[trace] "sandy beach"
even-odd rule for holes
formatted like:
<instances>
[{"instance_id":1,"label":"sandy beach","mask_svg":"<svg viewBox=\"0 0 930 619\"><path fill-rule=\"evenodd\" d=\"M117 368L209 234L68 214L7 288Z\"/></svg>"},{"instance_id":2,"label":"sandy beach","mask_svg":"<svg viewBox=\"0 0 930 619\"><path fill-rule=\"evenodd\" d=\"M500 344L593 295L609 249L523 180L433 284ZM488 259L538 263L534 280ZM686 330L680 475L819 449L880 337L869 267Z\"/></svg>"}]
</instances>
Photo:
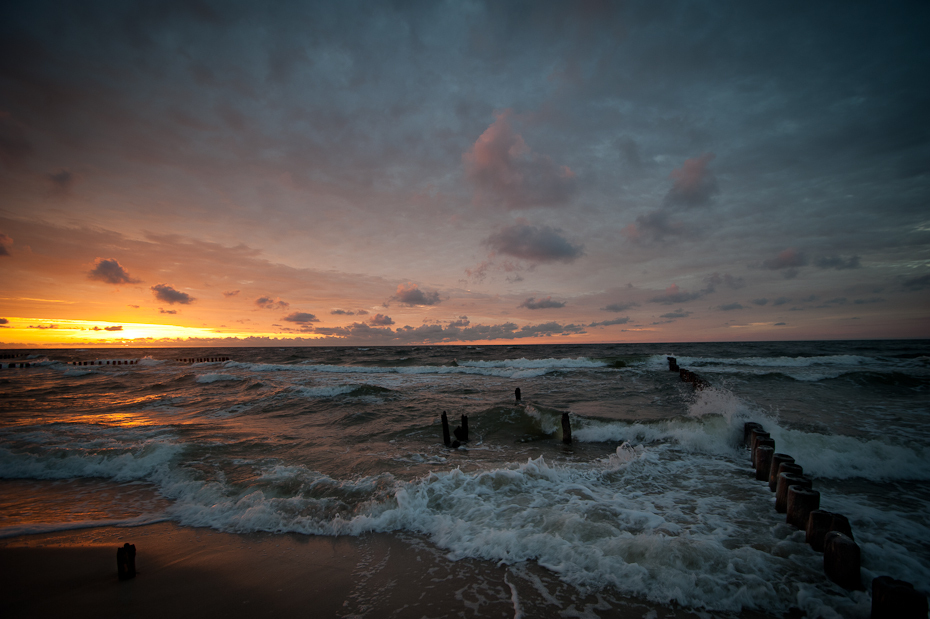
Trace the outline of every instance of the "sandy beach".
<instances>
[{"instance_id":1,"label":"sandy beach","mask_svg":"<svg viewBox=\"0 0 930 619\"><path fill-rule=\"evenodd\" d=\"M471 560L449 561L440 550L415 538L378 534L356 538L258 534L238 535L163 523L133 528L104 527L0 539L0 613L5 617L300 617L562 617L685 618L699 615L626 599L617 600L604 595L579 595L536 564L509 567ZM115 550L126 541L137 545L137 578L122 582L117 579Z\"/></svg>"}]
</instances>

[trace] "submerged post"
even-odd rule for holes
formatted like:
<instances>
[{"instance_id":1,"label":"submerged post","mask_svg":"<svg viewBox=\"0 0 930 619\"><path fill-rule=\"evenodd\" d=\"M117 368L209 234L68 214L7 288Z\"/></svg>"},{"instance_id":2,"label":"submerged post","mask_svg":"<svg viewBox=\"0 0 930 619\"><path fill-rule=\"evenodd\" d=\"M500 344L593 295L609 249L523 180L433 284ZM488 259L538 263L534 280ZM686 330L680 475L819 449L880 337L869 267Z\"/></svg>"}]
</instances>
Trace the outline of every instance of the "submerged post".
<instances>
[{"instance_id":1,"label":"submerged post","mask_svg":"<svg viewBox=\"0 0 930 619\"><path fill-rule=\"evenodd\" d=\"M677 363L677 358L669 356L667 358L669 365L669 371L674 372L678 372L680 369Z\"/></svg>"},{"instance_id":2,"label":"submerged post","mask_svg":"<svg viewBox=\"0 0 930 619\"><path fill-rule=\"evenodd\" d=\"M515 390L515 398L516 402L521 402L521 390L518 386Z\"/></svg>"},{"instance_id":3,"label":"submerged post","mask_svg":"<svg viewBox=\"0 0 930 619\"><path fill-rule=\"evenodd\" d=\"M572 444L572 438L570 422L569 415L568 413L562 413L561 420L562 429L563 433L563 440L562 438L564 444Z\"/></svg>"},{"instance_id":4,"label":"submerged post","mask_svg":"<svg viewBox=\"0 0 930 619\"><path fill-rule=\"evenodd\" d=\"M441 415L442 429L443 437L443 441L446 446L450 446L451 442L448 420L447 414L444 410Z\"/></svg>"}]
</instances>

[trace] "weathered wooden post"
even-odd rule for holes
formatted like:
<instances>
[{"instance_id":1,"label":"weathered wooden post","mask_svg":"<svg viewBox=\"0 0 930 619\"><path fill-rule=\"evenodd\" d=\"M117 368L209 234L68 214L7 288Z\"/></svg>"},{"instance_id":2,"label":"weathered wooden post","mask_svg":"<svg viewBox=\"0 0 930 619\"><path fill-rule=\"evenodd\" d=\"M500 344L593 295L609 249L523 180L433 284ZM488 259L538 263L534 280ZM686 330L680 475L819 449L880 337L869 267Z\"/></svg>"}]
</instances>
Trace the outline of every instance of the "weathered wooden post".
<instances>
[{"instance_id":1,"label":"weathered wooden post","mask_svg":"<svg viewBox=\"0 0 930 619\"><path fill-rule=\"evenodd\" d=\"M772 459L769 476L769 485L770 491L775 492L777 487L777 476L779 472L779 468L782 463L794 464L794 458L786 454L778 453L774 453Z\"/></svg>"},{"instance_id":2,"label":"weathered wooden post","mask_svg":"<svg viewBox=\"0 0 930 619\"><path fill-rule=\"evenodd\" d=\"M765 446L770 447L774 455L775 443L774 439L767 437L764 438L757 438L755 445L755 450L753 454L752 464L755 471L759 471L759 465L760 447ZM762 479L758 476L757 474L757 479Z\"/></svg>"},{"instance_id":3,"label":"weathered wooden post","mask_svg":"<svg viewBox=\"0 0 930 619\"><path fill-rule=\"evenodd\" d=\"M561 420L562 429L563 433L563 440L562 438L564 444L572 444L572 438L570 422L569 415L568 413L562 413Z\"/></svg>"},{"instance_id":4,"label":"weathered wooden post","mask_svg":"<svg viewBox=\"0 0 930 619\"><path fill-rule=\"evenodd\" d=\"M448 420L447 414L444 410L441 415L442 429L444 446L445 445L450 447L451 441Z\"/></svg>"},{"instance_id":5,"label":"weathered wooden post","mask_svg":"<svg viewBox=\"0 0 930 619\"><path fill-rule=\"evenodd\" d=\"M861 554L859 546L847 536L837 531L831 531L826 534L824 541L824 572L830 580L849 590L861 588L860 566L861 562Z\"/></svg>"},{"instance_id":6,"label":"weathered wooden post","mask_svg":"<svg viewBox=\"0 0 930 619\"><path fill-rule=\"evenodd\" d=\"M850 539L854 539L848 519L845 516L818 509L811 512L807 523L806 532L806 541L816 552L824 552L824 542L826 534L831 531L837 531L847 535Z\"/></svg>"},{"instance_id":7,"label":"weathered wooden post","mask_svg":"<svg viewBox=\"0 0 930 619\"><path fill-rule=\"evenodd\" d=\"M757 456L756 479L760 481L768 481L770 476L770 471L772 464L775 449L773 446L763 445L757 446Z\"/></svg>"},{"instance_id":8,"label":"weathered wooden post","mask_svg":"<svg viewBox=\"0 0 930 619\"><path fill-rule=\"evenodd\" d=\"M798 485L808 488L812 488L812 480L806 477L783 472L779 474L778 484L776 490L776 497L775 508L777 513L786 513L787 509L789 488L794 485Z\"/></svg>"},{"instance_id":9,"label":"weathered wooden post","mask_svg":"<svg viewBox=\"0 0 930 619\"><path fill-rule=\"evenodd\" d=\"M810 513L815 510L819 509L820 499L820 492L798 485L791 485L788 490L787 497L787 513L786 522L799 529L806 530L807 525Z\"/></svg>"},{"instance_id":10,"label":"weathered wooden post","mask_svg":"<svg viewBox=\"0 0 930 619\"><path fill-rule=\"evenodd\" d=\"M669 371L676 372L680 370L679 366L677 364L677 358L668 356L667 358L669 365Z\"/></svg>"},{"instance_id":11,"label":"weathered wooden post","mask_svg":"<svg viewBox=\"0 0 930 619\"><path fill-rule=\"evenodd\" d=\"M751 447L751 433L753 430L764 431L762 425L756 422L746 422L744 425L744 432L743 443L745 447Z\"/></svg>"},{"instance_id":12,"label":"weathered wooden post","mask_svg":"<svg viewBox=\"0 0 930 619\"><path fill-rule=\"evenodd\" d=\"M515 401L517 402L521 402L521 390L518 386L515 390Z\"/></svg>"}]
</instances>

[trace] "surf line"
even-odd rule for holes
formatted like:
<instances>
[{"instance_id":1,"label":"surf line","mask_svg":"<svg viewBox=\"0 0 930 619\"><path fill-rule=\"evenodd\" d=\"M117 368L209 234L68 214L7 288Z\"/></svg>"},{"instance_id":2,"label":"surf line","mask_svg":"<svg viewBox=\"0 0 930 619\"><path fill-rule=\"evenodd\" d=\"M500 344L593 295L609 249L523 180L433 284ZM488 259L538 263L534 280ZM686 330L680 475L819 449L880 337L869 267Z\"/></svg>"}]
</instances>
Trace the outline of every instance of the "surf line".
<instances>
[{"instance_id":1,"label":"surf line","mask_svg":"<svg viewBox=\"0 0 930 619\"><path fill-rule=\"evenodd\" d=\"M769 490L776 493L775 512L786 514L786 522L806 533L805 541L817 552L824 552L824 573L830 580L848 590L862 590L861 573L861 551L854 538L849 521L845 516L820 509L820 493L812 488L813 479L803 474L803 469L790 455L775 452L775 441L759 422L746 422L744 426L743 447L748 446L756 480L768 482ZM916 590L912 584L886 576L878 576L871 582L872 594L871 619L927 617L929 600L925 594Z\"/></svg>"}]
</instances>

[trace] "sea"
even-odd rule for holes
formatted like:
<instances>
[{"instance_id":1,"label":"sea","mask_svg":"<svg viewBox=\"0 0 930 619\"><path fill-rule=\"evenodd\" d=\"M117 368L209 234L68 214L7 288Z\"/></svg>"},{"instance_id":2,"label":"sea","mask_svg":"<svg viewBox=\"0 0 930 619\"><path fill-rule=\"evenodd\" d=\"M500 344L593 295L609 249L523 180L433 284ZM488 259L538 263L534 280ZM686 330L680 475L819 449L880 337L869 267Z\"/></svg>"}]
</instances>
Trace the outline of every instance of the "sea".
<instances>
[{"instance_id":1,"label":"sea","mask_svg":"<svg viewBox=\"0 0 930 619\"><path fill-rule=\"evenodd\" d=\"M155 348L12 351L26 356L0 362L0 538L100 526L134 527L163 521L242 534L361 536L380 533L431 546L448 559L508 566L510 582L525 579L556 617L576 597L598 597L586 616L606 617L626 599L712 616L756 612L766 616L869 617L871 579L885 574L930 592L930 340L724 343L374 347ZM847 516L861 553L862 590L847 591L824 576L823 559L775 509L769 485L756 480L743 439L746 422L759 422L775 441L777 452L792 455L821 494L821 508ZM453 432L466 415L470 438L455 449L444 445L441 418L446 411ZM709 384L699 390L669 369L669 355ZM563 442L562 416L567 412L573 443ZM513 585L515 616L522 610Z\"/></svg>"}]
</instances>

